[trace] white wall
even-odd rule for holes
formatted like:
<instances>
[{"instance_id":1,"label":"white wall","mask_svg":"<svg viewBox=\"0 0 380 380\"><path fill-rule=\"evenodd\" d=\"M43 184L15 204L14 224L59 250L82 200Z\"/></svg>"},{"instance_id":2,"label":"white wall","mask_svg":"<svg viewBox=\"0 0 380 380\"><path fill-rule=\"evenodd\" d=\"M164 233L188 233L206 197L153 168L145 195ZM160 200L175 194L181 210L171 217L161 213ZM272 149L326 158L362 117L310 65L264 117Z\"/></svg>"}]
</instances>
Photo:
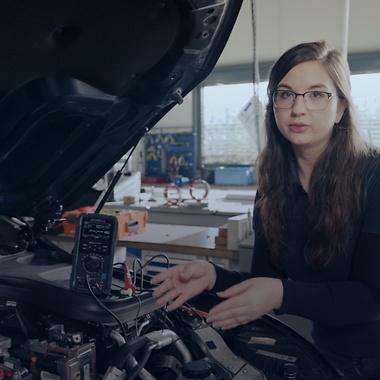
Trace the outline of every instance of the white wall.
<instances>
[{"instance_id":1,"label":"white wall","mask_svg":"<svg viewBox=\"0 0 380 380\"><path fill-rule=\"evenodd\" d=\"M380 51L380 0L256 0L256 56L259 61L272 61L279 57L285 50L297 43L324 39L332 45L344 51L347 47L348 53L354 53L376 51ZM253 62L253 31L251 9L251 0L244 0L238 18L228 42L216 66L227 66L239 64L249 64ZM182 105L178 105L155 126L152 132L157 132L159 128L172 128L183 127L191 129L193 122L191 93L189 94ZM348 21L348 30L345 29ZM347 20L347 8L349 16Z\"/></svg>"},{"instance_id":2,"label":"white wall","mask_svg":"<svg viewBox=\"0 0 380 380\"><path fill-rule=\"evenodd\" d=\"M344 42L347 35L347 43L348 53L354 53L380 50L380 22L379 18L380 12L380 0L374 0L256 0L256 50L259 61L271 61L276 59L288 48L299 43L324 39L337 48L344 50ZM235 26L226 47L216 66L222 66L252 62L253 52L251 5L251 0L243 0L243 4ZM347 5L349 10L348 27L348 34L345 29Z\"/></svg>"},{"instance_id":3,"label":"white wall","mask_svg":"<svg viewBox=\"0 0 380 380\"><path fill-rule=\"evenodd\" d=\"M158 128L175 128L188 129L191 133L192 129L193 121L192 97L192 93L189 93L184 99L183 103L175 106L172 110L159 121L153 129L153 132L157 132Z\"/></svg>"}]
</instances>

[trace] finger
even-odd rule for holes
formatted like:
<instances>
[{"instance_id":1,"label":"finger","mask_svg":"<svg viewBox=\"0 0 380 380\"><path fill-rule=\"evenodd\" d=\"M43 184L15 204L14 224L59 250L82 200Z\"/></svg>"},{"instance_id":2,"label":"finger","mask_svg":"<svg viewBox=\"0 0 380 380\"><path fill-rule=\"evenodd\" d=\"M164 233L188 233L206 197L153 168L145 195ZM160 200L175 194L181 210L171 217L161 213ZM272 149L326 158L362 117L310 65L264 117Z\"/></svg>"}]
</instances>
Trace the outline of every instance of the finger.
<instances>
[{"instance_id":1,"label":"finger","mask_svg":"<svg viewBox=\"0 0 380 380\"><path fill-rule=\"evenodd\" d=\"M169 312L173 311L178 308L180 307L186 302L188 298L185 296L181 295L179 296L167 306L167 311Z\"/></svg>"},{"instance_id":2,"label":"finger","mask_svg":"<svg viewBox=\"0 0 380 380\"><path fill-rule=\"evenodd\" d=\"M157 287L152 293L153 298L154 298L158 299L159 298L168 291L166 290L165 289L161 287Z\"/></svg>"},{"instance_id":3,"label":"finger","mask_svg":"<svg viewBox=\"0 0 380 380\"><path fill-rule=\"evenodd\" d=\"M221 319L217 321L210 323L208 318L206 322L211 324L213 328L225 330L228 329L230 329L239 325L243 323L243 322L236 318L224 318L226 319Z\"/></svg>"},{"instance_id":4,"label":"finger","mask_svg":"<svg viewBox=\"0 0 380 380\"><path fill-rule=\"evenodd\" d=\"M196 268L195 264L191 263L191 264L184 266L182 270L179 272L179 276L180 276L182 280L189 280L194 276L196 269Z\"/></svg>"},{"instance_id":5,"label":"finger","mask_svg":"<svg viewBox=\"0 0 380 380\"><path fill-rule=\"evenodd\" d=\"M246 316L241 314L239 311L235 312L229 312L225 311L227 312L217 314L213 317L211 317L207 318L207 323L211 324L212 326L216 328L229 329L248 322L250 318Z\"/></svg>"},{"instance_id":6,"label":"finger","mask_svg":"<svg viewBox=\"0 0 380 380\"><path fill-rule=\"evenodd\" d=\"M171 290L167 292L156 300L156 304L159 306L161 306L172 301L178 297L178 293L176 289L171 289Z\"/></svg>"},{"instance_id":7,"label":"finger","mask_svg":"<svg viewBox=\"0 0 380 380\"><path fill-rule=\"evenodd\" d=\"M209 316L213 318L224 313L230 313L235 312L240 309L238 302L233 298L224 301L211 308L209 311Z\"/></svg>"},{"instance_id":8,"label":"finger","mask_svg":"<svg viewBox=\"0 0 380 380\"><path fill-rule=\"evenodd\" d=\"M159 285L159 286L154 289L153 294L152 292L153 297L157 298L164 294L168 291L174 288L171 280L166 280Z\"/></svg>"},{"instance_id":9,"label":"finger","mask_svg":"<svg viewBox=\"0 0 380 380\"><path fill-rule=\"evenodd\" d=\"M151 283L153 284L157 284L162 282L168 279L172 278L172 271L173 270L169 269L158 273L151 278Z\"/></svg>"},{"instance_id":10,"label":"finger","mask_svg":"<svg viewBox=\"0 0 380 380\"><path fill-rule=\"evenodd\" d=\"M221 292L218 292L217 295L222 298L230 298L240 294L245 291L247 287L245 283L241 283L236 285L235 285Z\"/></svg>"},{"instance_id":11,"label":"finger","mask_svg":"<svg viewBox=\"0 0 380 380\"><path fill-rule=\"evenodd\" d=\"M227 330L234 328L240 325L242 323L239 323L231 321L232 322L227 321L220 326L216 326L212 325L212 327L216 329Z\"/></svg>"},{"instance_id":12,"label":"finger","mask_svg":"<svg viewBox=\"0 0 380 380\"><path fill-rule=\"evenodd\" d=\"M221 310L217 311L211 310L209 313L208 322L211 323L217 323L224 320L231 318L234 316L233 312L230 310Z\"/></svg>"},{"instance_id":13,"label":"finger","mask_svg":"<svg viewBox=\"0 0 380 380\"><path fill-rule=\"evenodd\" d=\"M247 315L246 314L246 309L244 305L238 305L234 303L232 307L230 302L224 301L223 303L216 306L209 311L209 317L207 318L207 322L214 325L221 327L226 327L226 321L233 322L239 324L246 320Z\"/></svg>"},{"instance_id":14,"label":"finger","mask_svg":"<svg viewBox=\"0 0 380 380\"><path fill-rule=\"evenodd\" d=\"M167 304L166 310L169 312L173 311L178 308L182 306L186 301L187 299L186 297L181 295L176 298L176 295L174 289L173 291L158 299L156 302L157 305L160 306Z\"/></svg>"}]
</instances>

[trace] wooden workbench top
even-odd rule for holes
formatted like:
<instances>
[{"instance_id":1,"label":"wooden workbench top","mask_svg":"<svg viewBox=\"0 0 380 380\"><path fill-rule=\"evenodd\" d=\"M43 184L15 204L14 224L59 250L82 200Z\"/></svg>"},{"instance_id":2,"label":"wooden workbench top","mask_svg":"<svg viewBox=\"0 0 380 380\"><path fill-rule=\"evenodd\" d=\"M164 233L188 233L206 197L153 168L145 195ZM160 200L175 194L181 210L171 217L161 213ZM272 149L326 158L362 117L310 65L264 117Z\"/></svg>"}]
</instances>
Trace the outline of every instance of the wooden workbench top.
<instances>
[{"instance_id":1,"label":"wooden workbench top","mask_svg":"<svg viewBox=\"0 0 380 380\"><path fill-rule=\"evenodd\" d=\"M121 238L118 242L118 246L147 250L175 253L181 253L201 256L216 257L232 259L238 259L238 251L229 250L215 246L215 237L218 236L219 230L217 227L205 227L178 225L147 223L145 232L128 236ZM73 237L69 237L64 235L57 235L53 236L49 236L49 239L54 241L73 241Z\"/></svg>"}]
</instances>

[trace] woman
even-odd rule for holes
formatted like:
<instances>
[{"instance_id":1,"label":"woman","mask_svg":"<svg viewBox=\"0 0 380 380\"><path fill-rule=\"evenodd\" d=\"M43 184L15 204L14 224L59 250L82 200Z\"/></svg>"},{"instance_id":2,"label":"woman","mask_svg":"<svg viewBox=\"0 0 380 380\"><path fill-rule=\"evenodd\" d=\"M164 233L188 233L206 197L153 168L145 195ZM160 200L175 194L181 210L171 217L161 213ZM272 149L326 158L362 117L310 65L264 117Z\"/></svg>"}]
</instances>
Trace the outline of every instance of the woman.
<instances>
[{"instance_id":1,"label":"woman","mask_svg":"<svg viewBox=\"0 0 380 380\"><path fill-rule=\"evenodd\" d=\"M197 261L172 268L153 277L152 282L159 285L153 293L159 306L169 302L168 311L173 310L190 298L205 290L215 292L223 301L210 310L208 321L216 328L229 329L256 319L273 309L277 314L288 313L313 320L313 337L316 345L345 375L347 379L380 379L380 161L378 151L362 140L355 125L350 88L350 74L348 64L339 51L330 48L323 42L298 44L284 53L274 65L270 73L268 88L268 101L265 119L267 142L257 161L258 185L254 215L255 244L251 273L231 272L207 262Z\"/></svg>"}]
</instances>

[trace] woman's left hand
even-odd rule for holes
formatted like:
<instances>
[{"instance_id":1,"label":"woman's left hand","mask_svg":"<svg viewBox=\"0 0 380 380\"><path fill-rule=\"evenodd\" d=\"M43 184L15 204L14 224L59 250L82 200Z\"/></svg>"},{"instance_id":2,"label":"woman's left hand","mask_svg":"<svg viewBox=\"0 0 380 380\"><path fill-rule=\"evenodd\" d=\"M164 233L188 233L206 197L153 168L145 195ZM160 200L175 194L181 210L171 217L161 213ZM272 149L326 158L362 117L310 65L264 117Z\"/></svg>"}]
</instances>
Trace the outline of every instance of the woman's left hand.
<instances>
[{"instance_id":1,"label":"woman's left hand","mask_svg":"<svg viewBox=\"0 0 380 380\"><path fill-rule=\"evenodd\" d=\"M277 309L281 307L283 296L283 286L280 279L259 277L250 279L242 282L222 292L217 293L218 296L226 300L212 308L209 312L207 322L211 324L214 328L227 329L233 328L239 325L242 325L257 319L273 309Z\"/></svg>"}]
</instances>

